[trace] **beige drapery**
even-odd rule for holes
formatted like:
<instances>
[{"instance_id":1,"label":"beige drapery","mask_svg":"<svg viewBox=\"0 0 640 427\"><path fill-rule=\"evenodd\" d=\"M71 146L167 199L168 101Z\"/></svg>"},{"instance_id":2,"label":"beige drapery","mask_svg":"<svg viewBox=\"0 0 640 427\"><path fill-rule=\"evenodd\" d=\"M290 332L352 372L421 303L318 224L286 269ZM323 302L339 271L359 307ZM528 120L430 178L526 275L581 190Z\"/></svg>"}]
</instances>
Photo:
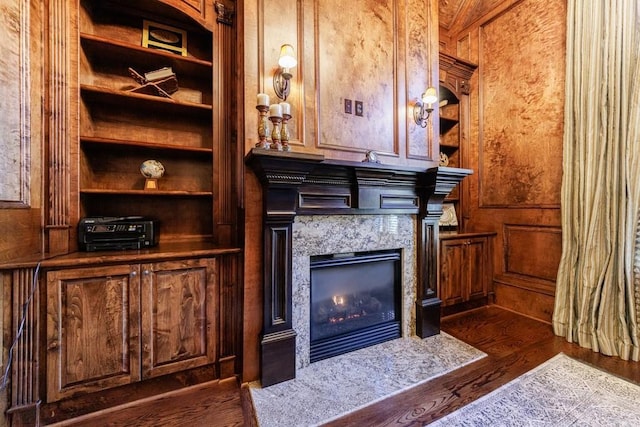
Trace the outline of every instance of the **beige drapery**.
<instances>
[{"instance_id":1,"label":"beige drapery","mask_svg":"<svg viewBox=\"0 0 640 427\"><path fill-rule=\"evenodd\" d=\"M567 49L565 119L563 154L562 211L563 253L558 273L553 326L556 334L598 352L635 360L640 360L640 338L638 328L638 304L640 292L635 286L633 267L640 195L640 51L638 0L567 0Z\"/></svg>"}]
</instances>

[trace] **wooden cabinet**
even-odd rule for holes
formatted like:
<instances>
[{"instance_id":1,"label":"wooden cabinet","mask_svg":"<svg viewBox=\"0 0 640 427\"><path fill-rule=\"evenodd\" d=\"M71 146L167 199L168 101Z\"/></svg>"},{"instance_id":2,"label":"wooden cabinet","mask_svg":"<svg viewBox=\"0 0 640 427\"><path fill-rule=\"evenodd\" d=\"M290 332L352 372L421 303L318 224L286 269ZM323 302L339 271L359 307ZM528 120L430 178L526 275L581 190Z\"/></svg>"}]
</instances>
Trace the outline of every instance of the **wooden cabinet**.
<instances>
[{"instance_id":1,"label":"wooden cabinet","mask_svg":"<svg viewBox=\"0 0 640 427\"><path fill-rule=\"evenodd\" d=\"M92 267L47 272L47 400L51 402L74 395L102 390L215 362L217 337L216 333L217 285L215 277L215 261L211 259L193 259L139 264Z\"/></svg>"},{"instance_id":2,"label":"wooden cabinet","mask_svg":"<svg viewBox=\"0 0 640 427\"><path fill-rule=\"evenodd\" d=\"M463 309L487 303L490 295L490 283L492 275L491 260L491 244L493 233L479 233L453 234L441 233L440 238L440 271L439 296L442 301L443 310L446 314Z\"/></svg>"},{"instance_id":3,"label":"wooden cabinet","mask_svg":"<svg viewBox=\"0 0 640 427\"><path fill-rule=\"evenodd\" d=\"M122 265L118 266L51 271L47 276L47 400L52 401L71 396L76 393L93 391L135 382L140 379L139 352L139 289L140 284L137 266Z\"/></svg>"},{"instance_id":4,"label":"wooden cabinet","mask_svg":"<svg viewBox=\"0 0 640 427\"><path fill-rule=\"evenodd\" d=\"M214 362L216 357L217 327L215 314L218 306L214 261L207 259L184 261L172 261L141 265L141 310L142 379L144 379L205 365Z\"/></svg>"}]
</instances>

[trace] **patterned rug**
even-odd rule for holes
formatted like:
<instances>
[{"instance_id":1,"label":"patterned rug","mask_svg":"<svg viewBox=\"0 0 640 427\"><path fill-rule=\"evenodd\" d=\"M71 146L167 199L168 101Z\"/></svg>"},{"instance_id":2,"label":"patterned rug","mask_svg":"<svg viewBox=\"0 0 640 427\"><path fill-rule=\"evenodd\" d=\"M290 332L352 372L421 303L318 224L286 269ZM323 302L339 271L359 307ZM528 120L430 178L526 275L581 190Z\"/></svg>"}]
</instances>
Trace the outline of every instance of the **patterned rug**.
<instances>
[{"instance_id":1,"label":"patterned rug","mask_svg":"<svg viewBox=\"0 0 640 427\"><path fill-rule=\"evenodd\" d=\"M423 339L415 337L397 339L314 363L298 371L295 379L263 388L257 382L251 384L249 388L259 427L311 426L326 422L449 372L486 356L484 353L444 333Z\"/></svg>"},{"instance_id":2,"label":"patterned rug","mask_svg":"<svg viewBox=\"0 0 640 427\"><path fill-rule=\"evenodd\" d=\"M563 354L559 354L541 365L496 390L488 395L429 425L434 426L606 426L640 426L640 386L634 384L573 359Z\"/></svg>"}]
</instances>

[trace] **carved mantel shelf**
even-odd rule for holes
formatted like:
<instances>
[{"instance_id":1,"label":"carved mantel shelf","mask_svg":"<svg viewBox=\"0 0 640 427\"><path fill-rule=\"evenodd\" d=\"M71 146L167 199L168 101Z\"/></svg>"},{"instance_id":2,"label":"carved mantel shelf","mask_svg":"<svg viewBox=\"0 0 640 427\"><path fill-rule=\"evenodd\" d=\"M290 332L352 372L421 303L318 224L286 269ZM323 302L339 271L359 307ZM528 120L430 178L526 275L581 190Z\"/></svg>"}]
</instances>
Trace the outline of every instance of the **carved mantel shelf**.
<instances>
[{"instance_id":1,"label":"carved mantel shelf","mask_svg":"<svg viewBox=\"0 0 640 427\"><path fill-rule=\"evenodd\" d=\"M278 151L255 148L247 156L246 161L262 184L264 209L263 218L264 259L263 276L263 324L261 346L261 380L263 388L295 377L295 344L296 334L292 327L292 298L292 225L296 215L333 214L349 215L380 214L418 214L418 285L416 305L416 334L423 338L440 332L440 300L437 295L438 225L444 199L462 179L473 172L468 169L437 167L424 169L374 163L330 160L321 155Z\"/></svg>"}]
</instances>

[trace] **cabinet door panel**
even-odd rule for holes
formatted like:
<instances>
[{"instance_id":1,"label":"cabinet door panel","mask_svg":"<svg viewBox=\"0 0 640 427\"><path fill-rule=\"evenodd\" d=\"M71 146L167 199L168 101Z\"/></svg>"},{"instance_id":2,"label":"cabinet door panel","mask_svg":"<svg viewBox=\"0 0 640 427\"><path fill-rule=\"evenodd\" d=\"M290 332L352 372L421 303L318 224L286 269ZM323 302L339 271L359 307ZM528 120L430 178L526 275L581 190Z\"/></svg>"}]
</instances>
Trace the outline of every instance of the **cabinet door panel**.
<instances>
[{"instance_id":1,"label":"cabinet door panel","mask_svg":"<svg viewBox=\"0 0 640 427\"><path fill-rule=\"evenodd\" d=\"M217 306L213 260L189 260L187 261L167 262L142 265L142 324L143 378L152 377L208 364L215 361L216 326L214 313Z\"/></svg>"},{"instance_id":2,"label":"cabinet door panel","mask_svg":"<svg viewBox=\"0 0 640 427\"><path fill-rule=\"evenodd\" d=\"M464 251L465 245L464 241L456 240L443 241L441 247L441 271L440 296L443 306L459 303L463 301L465 296L464 278L461 267L464 261Z\"/></svg>"},{"instance_id":3,"label":"cabinet door panel","mask_svg":"<svg viewBox=\"0 0 640 427\"><path fill-rule=\"evenodd\" d=\"M487 295L487 289L486 272L485 272L487 260L486 259L486 251L485 247L486 239L471 239L466 247L466 270L469 294L468 299L482 298Z\"/></svg>"},{"instance_id":4,"label":"cabinet door panel","mask_svg":"<svg viewBox=\"0 0 640 427\"><path fill-rule=\"evenodd\" d=\"M136 269L126 265L121 266L53 271L48 273L47 332L47 394L49 402L80 392L86 392L118 386L139 380L139 348L137 335L139 282Z\"/></svg>"}]
</instances>

